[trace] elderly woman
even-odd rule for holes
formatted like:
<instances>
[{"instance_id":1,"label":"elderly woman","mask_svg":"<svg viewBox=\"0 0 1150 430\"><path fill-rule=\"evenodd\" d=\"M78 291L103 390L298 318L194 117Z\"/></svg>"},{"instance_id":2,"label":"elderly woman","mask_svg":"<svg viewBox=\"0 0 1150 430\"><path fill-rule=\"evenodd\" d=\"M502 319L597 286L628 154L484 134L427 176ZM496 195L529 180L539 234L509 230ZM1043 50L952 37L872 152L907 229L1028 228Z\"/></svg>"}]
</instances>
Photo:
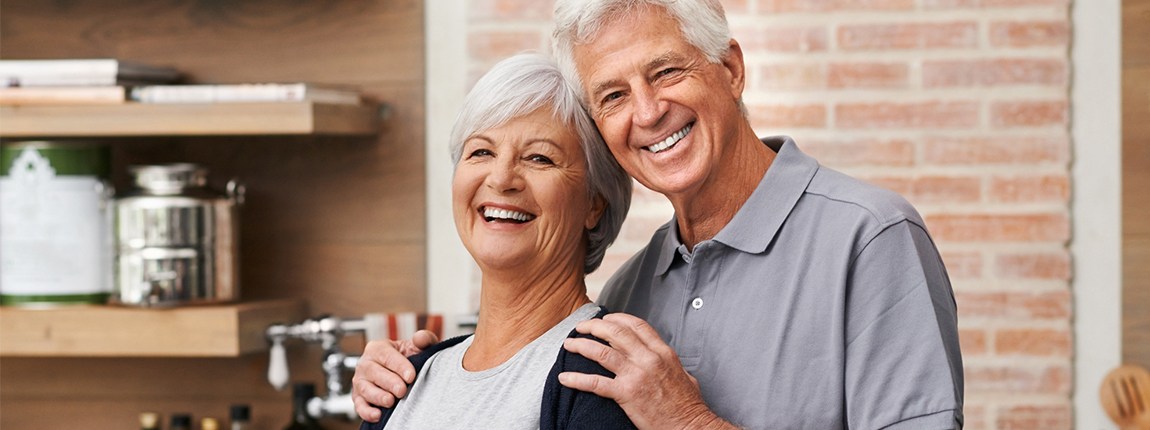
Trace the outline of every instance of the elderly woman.
<instances>
[{"instance_id":1,"label":"elderly woman","mask_svg":"<svg viewBox=\"0 0 1150 430\"><path fill-rule=\"evenodd\" d=\"M539 428L631 428L632 424L614 401L561 386L557 374L568 370L609 375L600 365L562 349L565 338L579 336L573 329L577 323L606 313L587 297L584 276L598 267L608 246L616 237L630 204L630 179L612 158L590 118L580 106L577 93L567 86L555 65L541 54L520 54L498 64L476 84L464 103L451 136L451 152L455 166L452 188L454 221L460 238L482 272L479 318L475 334L446 340L410 358L418 373L408 395L391 409L383 409L379 423L363 423L362 429L401 428L439 429L448 428L532 429Z\"/></svg>"}]
</instances>

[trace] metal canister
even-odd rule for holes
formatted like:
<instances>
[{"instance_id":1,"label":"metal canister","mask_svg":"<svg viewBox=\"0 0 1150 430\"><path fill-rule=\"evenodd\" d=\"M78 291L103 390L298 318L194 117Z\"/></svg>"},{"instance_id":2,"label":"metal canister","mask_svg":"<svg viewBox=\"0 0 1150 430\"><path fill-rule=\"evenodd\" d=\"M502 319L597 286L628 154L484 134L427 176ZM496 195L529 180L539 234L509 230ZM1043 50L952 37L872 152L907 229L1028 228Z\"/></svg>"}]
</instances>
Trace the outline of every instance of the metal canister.
<instances>
[{"instance_id":1,"label":"metal canister","mask_svg":"<svg viewBox=\"0 0 1150 430\"><path fill-rule=\"evenodd\" d=\"M239 298L239 254L238 207L243 201L243 187L231 180L225 193L213 191L207 185L207 169L194 164L179 163L175 164L133 166L128 169L134 180L134 188L116 200L115 232L116 250L114 302L134 306L167 306L234 301Z\"/></svg>"},{"instance_id":2,"label":"metal canister","mask_svg":"<svg viewBox=\"0 0 1150 430\"><path fill-rule=\"evenodd\" d=\"M89 142L29 141L0 145L0 305L41 306L62 304L105 303L111 291L112 277L111 263L112 259L110 225L112 188L107 181L110 165L110 153L107 146Z\"/></svg>"}]
</instances>

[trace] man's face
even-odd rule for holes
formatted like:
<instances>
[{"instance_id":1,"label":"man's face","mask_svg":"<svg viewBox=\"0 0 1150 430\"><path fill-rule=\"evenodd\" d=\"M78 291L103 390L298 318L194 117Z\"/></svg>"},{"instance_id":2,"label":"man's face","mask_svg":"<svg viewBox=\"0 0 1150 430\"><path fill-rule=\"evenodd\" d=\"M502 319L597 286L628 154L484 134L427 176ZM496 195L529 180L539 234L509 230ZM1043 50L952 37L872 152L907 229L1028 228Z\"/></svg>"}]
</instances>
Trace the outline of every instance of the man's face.
<instances>
[{"instance_id":1,"label":"man's face","mask_svg":"<svg viewBox=\"0 0 1150 430\"><path fill-rule=\"evenodd\" d=\"M727 60L718 64L709 63L703 54L682 37L675 21L660 8L648 7L609 22L590 43L575 46L574 57L591 113L608 146L623 168L645 186L668 196L681 195L689 198L707 184L733 140L742 119L738 104L743 82L741 55L729 55ZM731 48L737 52L739 46L732 41Z\"/></svg>"}]
</instances>

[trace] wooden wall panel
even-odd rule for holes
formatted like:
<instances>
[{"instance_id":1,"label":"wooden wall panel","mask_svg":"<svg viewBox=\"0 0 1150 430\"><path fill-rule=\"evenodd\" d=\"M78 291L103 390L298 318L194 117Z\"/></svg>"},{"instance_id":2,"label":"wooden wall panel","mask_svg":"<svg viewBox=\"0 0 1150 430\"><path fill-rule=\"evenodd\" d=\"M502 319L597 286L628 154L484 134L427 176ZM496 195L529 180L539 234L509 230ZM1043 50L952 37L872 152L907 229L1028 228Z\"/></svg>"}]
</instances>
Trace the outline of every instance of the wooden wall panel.
<instances>
[{"instance_id":1,"label":"wooden wall panel","mask_svg":"<svg viewBox=\"0 0 1150 430\"><path fill-rule=\"evenodd\" d=\"M1150 0L1124 0L1123 5L1123 259L1123 360L1150 368Z\"/></svg>"},{"instance_id":2,"label":"wooden wall panel","mask_svg":"<svg viewBox=\"0 0 1150 430\"><path fill-rule=\"evenodd\" d=\"M329 314L353 318L368 312L423 310L426 305L426 234L425 229L423 1L385 0L346 2L304 2L285 0L173 0L140 2L133 0L5 0L0 7L0 56L5 59L113 57L175 67L196 83L278 82L312 82L353 85L387 106L382 133L372 137L296 137L128 138L103 140L113 147L114 182L121 191L128 185L127 164L185 161L206 165L217 188L233 176L245 183L249 194L241 215L241 268L244 300L300 296L307 302L310 315ZM282 428L290 408L290 393L274 391L266 382L266 357L262 355L228 359L122 359L4 358L0 382L0 428L54 428L58 418L78 418L90 428L132 428L140 410L187 411L198 416L224 417L227 405L236 402L252 403L261 428ZM291 352L293 377L322 384L318 346L295 346ZM354 423L329 422L336 428L355 428ZM361 347L354 338L346 343L348 352Z\"/></svg>"}]
</instances>

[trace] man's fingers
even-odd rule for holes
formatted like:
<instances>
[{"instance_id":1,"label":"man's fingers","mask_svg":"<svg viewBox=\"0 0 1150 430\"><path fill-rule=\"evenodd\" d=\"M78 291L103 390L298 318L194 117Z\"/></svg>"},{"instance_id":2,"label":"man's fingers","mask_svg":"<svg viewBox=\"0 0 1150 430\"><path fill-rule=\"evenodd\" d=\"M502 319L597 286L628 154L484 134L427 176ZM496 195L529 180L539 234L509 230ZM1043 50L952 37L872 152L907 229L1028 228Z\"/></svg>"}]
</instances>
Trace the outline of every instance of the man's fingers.
<instances>
[{"instance_id":1,"label":"man's fingers","mask_svg":"<svg viewBox=\"0 0 1150 430\"><path fill-rule=\"evenodd\" d=\"M381 417L381 412L374 406L370 404L365 398L358 395L353 395L353 403L358 416L365 421L374 423L379 421ZM385 393L381 390L378 391Z\"/></svg>"},{"instance_id":2,"label":"man's fingers","mask_svg":"<svg viewBox=\"0 0 1150 430\"><path fill-rule=\"evenodd\" d=\"M577 390L591 392L603 397L617 400L618 393L614 388L614 382L612 379L599 375L586 374L574 372L563 372L558 375L560 383L565 386Z\"/></svg>"},{"instance_id":3,"label":"man's fingers","mask_svg":"<svg viewBox=\"0 0 1150 430\"><path fill-rule=\"evenodd\" d=\"M643 320L628 314L614 313L606 315L603 319L591 319L579 323L575 329L581 333L589 334L604 340L617 350L628 356L640 354L647 349L662 354L670 351L670 349L653 328Z\"/></svg>"},{"instance_id":4,"label":"man's fingers","mask_svg":"<svg viewBox=\"0 0 1150 430\"><path fill-rule=\"evenodd\" d=\"M418 348L418 351L415 351L411 354L403 354L408 356L419 352L439 342L438 337L432 332L428 330L419 330L412 336L412 343L415 348Z\"/></svg>"},{"instance_id":5,"label":"man's fingers","mask_svg":"<svg viewBox=\"0 0 1150 430\"><path fill-rule=\"evenodd\" d=\"M604 320L612 323L621 325L626 328L633 336L643 342L649 349L658 350L667 345L666 344L655 329L648 323L644 320L633 315L622 313L612 313L604 316Z\"/></svg>"},{"instance_id":6,"label":"man's fingers","mask_svg":"<svg viewBox=\"0 0 1150 430\"><path fill-rule=\"evenodd\" d=\"M570 352L575 353L598 363L611 372L618 374L626 364L626 358L610 347L592 339L582 338L569 338L564 341L564 349Z\"/></svg>"},{"instance_id":7,"label":"man's fingers","mask_svg":"<svg viewBox=\"0 0 1150 430\"><path fill-rule=\"evenodd\" d=\"M407 384L413 383L416 375L414 367L405 355L394 349L384 350L374 356L381 368L377 368L369 362L367 366L369 373L365 375L369 380L379 383L380 387L391 392L399 397L403 397L403 393L398 391L405 391ZM399 383L395 381L385 381L376 378L387 378L389 373L401 378L403 383ZM391 386L382 384L382 382L388 382L392 384ZM360 366L357 363L357 373Z\"/></svg>"}]
</instances>

